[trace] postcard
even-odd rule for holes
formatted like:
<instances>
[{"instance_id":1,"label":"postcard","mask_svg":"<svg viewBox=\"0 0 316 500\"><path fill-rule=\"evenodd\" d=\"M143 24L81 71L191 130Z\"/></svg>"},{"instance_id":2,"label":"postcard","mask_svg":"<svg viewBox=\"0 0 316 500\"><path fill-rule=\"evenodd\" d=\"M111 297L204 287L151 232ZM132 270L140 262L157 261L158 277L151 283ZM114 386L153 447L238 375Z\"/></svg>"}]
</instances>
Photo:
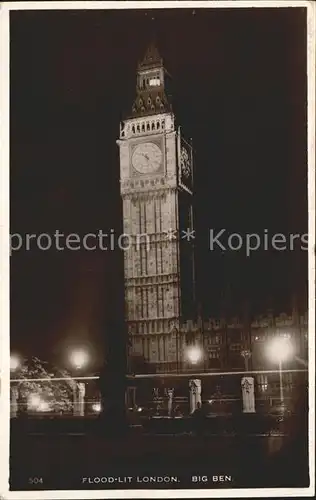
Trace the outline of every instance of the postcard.
<instances>
[{"instance_id":1,"label":"postcard","mask_svg":"<svg viewBox=\"0 0 316 500\"><path fill-rule=\"evenodd\" d=\"M2 133L1 286L2 346L1 397L1 497L5 499L58 498L282 497L314 495L315 257L315 6L307 1L252 1L58 2L15 2L2 4Z\"/></svg>"}]
</instances>

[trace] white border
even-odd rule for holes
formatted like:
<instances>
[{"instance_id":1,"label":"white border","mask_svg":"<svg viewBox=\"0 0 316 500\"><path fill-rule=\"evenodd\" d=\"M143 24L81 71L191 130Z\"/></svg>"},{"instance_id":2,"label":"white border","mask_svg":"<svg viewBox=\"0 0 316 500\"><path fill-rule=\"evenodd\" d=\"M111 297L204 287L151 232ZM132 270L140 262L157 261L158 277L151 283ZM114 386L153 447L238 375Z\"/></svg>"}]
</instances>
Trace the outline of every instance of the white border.
<instances>
[{"instance_id":1,"label":"white border","mask_svg":"<svg viewBox=\"0 0 316 500\"><path fill-rule=\"evenodd\" d=\"M189 498L196 497L203 498L212 497L216 498L261 497L285 497L314 496L315 486L315 467L314 452L315 448L314 421L314 410L309 413L310 488L281 488L206 490L208 489L166 490L100 490L90 491L86 490L68 491L9 491L9 425L10 407L9 378L10 374L9 365L10 352L9 345L9 70L9 10L70 10L75 9L96 10L118 9L205 8L246 8L307 7L308 77L308 195L309 225L309 385L309 408L315 410L315 395L313 390L315 382L315 214L315 11L314 2L303 0L263 0L245 1L241 0L219 1L166 1L138 2L134 1L80 2L30 2L2 3L0 13L0 51L3 70L1 74L1 108L2 112L1 129L1 161L0 194L0 242L1 248L0 271L0 297L2 329L5 333L2 337L2 342L0 374L2 378L0 406L1 413L0 440L1 457L0 466L0 497L6 499L42 499L99 498Z\"/></svg>"}]
</instances>

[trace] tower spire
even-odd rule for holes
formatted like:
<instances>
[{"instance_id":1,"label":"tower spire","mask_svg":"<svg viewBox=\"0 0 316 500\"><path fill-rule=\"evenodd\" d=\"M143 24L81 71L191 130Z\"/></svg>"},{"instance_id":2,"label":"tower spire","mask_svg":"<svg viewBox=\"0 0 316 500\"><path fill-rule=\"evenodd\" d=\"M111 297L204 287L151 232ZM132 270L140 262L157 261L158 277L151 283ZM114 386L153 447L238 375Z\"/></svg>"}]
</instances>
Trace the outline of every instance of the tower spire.
<instances>
[{"instance_id":1,"label":"tower spire","mask_svg":"<svg viewBox=\"0 0 316 500\"><path fill-rule=\"evenodd\" d=\"M172 111L171 103L170 76L164 67L163 60L154 41L152 41L149 45L142 60L138 63L137 74L136 97L132 110L132 117L154 115Z\"/></svg>"},{"instance_id":2,"label":"tower spire","mask_svg":"<svg viewBox=\"0 0 316 500\"><path fill-rule=\"evenodd\" d=\"M138 68L140 70L149 68L162 67L163 65L163 60L159 53L155 40L152 40L145 53L143 60L139 63Z\"/></svg>"}]
</instances>

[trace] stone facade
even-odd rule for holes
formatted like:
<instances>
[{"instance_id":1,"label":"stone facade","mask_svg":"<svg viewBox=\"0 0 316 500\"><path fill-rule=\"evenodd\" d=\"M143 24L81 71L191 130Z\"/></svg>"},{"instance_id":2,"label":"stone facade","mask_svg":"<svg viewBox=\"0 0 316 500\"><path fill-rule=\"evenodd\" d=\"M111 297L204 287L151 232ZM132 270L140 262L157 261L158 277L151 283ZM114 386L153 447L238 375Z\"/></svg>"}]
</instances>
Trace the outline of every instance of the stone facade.
<instances>
[{"instance_id":1,"label":"stone facade","mask_svg":"<svg viewBox=\"0 0 316 500\"><path fill-rule=\"evenodd\" d=\"M147 364L160 366L159 370L168 371L175 370L180 361L179 357L185 342L184 336L180 336L180 320L187 312L188 300L184 300L188 290L194 290L194 266L193 251L189 250L192 271L184 284L181 271L182 262L180 238L181 222L181 211L192 212L191 203L192 185L182 179L180 165L180 150L183 140L180 129L176 128L175 119L165 86L167 76L161 59L156 50L151 47L138 68L137 77L137 95L131 116L121 123L118 144L120 152L120 174L121 194L123 205L123 224L124 232L130 243L129 249L124 251L125 297L125 313L129 335L130 356ZM192 169L192 148L188 145L191 155L191 173ZM156 156L150 157L150 150Z\"/></svg>"},{"instance_id":2,"label":"stone facade","mask_svg":"<svg viewBox=\"0 0 316 500\"><path fill-rule=\"evenodd\" d=\"M265 353L265 346L276 336L288 337L295 348L295 356L288 362L284 364L284 368L299 368L304 369L308 356L308 317L307 313L300 315L282 313L276 316L271 313L254 317L248 324L241 318L236 317L229 320L222 318L212 318L202 321L194 322L189 320L180 325L179 331L176 330L169 336L161 334L159 343L160 349L170 349L170 336L178 344L178 363L167 366L169 372L178 372L231 371L244 371L246 367L250 370L277 370L277 366L269 361ZM158 373L166 371L166 366L158 361L158 357L151 359L147 366L140 366L136 372ZM186 361L186 352L190 346L198 346L203 354L200 361L193 365ZM154 332L143 335L149 345L156 342L157 334ZM245 360L243 350L249 351L249 359ZM130 352L131 357L136 353ZM302 362L297 362L299 357Z\"/></svg>"},{"instance_id":3,"label":"stone facade","mask_svg":"<svg viewBox=\"0 0 316 500\"><path fill-rule=\"evenodd\" d=\"M199 345L204 354L199 365L193 367L195 371L199 368L203 370L244 370L246 362L241 352L246 349L250 351L249 368L256 370L276 369L274 365L269 366L269 361L266 356L264 347L274 336L284 336L290 339L295 348L296 357L292 361L295 365L297 356L303 360L307 360L308 342L308 313L299 315L294 308L292 314L282 313L276 316L272 312L254 317L247 321L240 317L236 317L228 319L223 318L212 318L196 322L188 321L182 325L182 331L185 335L186 340L185 347L189 344ZM182 368L189 369L191 368L182 363Z\"/></svg>"}]
</instances>

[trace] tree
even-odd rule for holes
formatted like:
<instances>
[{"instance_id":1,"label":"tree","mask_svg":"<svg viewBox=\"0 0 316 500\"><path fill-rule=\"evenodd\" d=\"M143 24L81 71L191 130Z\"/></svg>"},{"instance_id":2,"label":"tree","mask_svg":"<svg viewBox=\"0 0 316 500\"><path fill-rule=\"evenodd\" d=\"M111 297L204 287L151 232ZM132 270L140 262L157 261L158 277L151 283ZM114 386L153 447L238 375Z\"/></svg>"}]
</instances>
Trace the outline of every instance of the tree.
<instances>
[{"instance_id":1,"label":"tree","mask_svg":"<svg viewBox=\"0 0 316 500\"><path fill-rule=\"evenodd\" d=\"M76 388L76 383L67 372L58 370L57 368L49 365L49 363L41 361L35 356L30 359L24 361L16 375L18 379L28 379L28 380L18 383L19 393L19 400L25 409L31 401L32 395L34 400L36 399L41 402L42 411L49 411L53 413L67 413L72 411L73 407L73 395ZM54 381L55 376L60 377L69 377L69 380L61 381ZM44 381L36 381L36 379L48 379ZM31 382L29 379L34 379Z\"/></svg>"}]
</instances>

